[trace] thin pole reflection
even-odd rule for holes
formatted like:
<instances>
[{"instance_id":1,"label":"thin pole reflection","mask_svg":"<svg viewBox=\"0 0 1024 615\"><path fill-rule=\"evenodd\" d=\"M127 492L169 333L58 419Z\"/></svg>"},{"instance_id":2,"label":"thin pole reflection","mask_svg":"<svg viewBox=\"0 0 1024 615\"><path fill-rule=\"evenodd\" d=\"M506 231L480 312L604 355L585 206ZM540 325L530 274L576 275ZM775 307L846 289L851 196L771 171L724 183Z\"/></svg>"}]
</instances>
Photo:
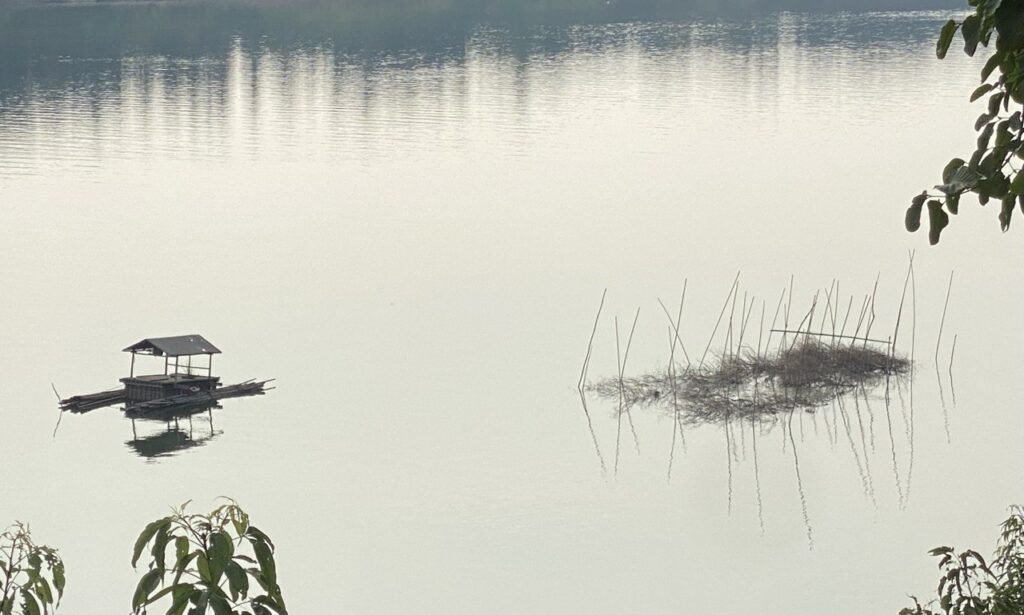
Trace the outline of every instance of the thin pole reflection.
<instances>
[{"instance_id":1,"label":"thin pole reflection","mask_svg":"<svg viewBox=\"0 0 1024 615\"><path fill-rule=\"evenodd\" d=\"M895 442L893 434L892 423L890 409L890 403L889 382L886 378L886 386L884 398L884 404L888 433L890 442L892 466L898 498L901 509L905 504L904 495L900 478L896 452Z\"/></svg>"},{"instance_id":2,"label":"thin pole reflection","mask_svg":"<svg viewBox=\"0 0 1024 615\"><path fill-rule=\"evenodd\" d=\"M813 551L814 545L813 534L808 511L807 501L802 482L796 443L793 439L791 426L789 429L789 438L793 455L795 475L801 507L802 514L805 526L809 549ZM787 430L783 428L783 433Z\"/></svg>"}]
</instances>

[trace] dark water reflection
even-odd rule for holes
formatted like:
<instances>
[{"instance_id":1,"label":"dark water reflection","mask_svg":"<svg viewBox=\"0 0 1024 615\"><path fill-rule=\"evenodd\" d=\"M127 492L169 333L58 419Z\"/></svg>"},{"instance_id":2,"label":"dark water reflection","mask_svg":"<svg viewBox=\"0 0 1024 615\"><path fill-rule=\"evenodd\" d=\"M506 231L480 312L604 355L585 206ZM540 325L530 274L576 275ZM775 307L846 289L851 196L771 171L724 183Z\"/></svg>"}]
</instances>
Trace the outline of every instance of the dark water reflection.
<instances>
[{"instance_id":1,"label":"dark water reflection","mask_svg":"<svg viewBox=\"0 0 1024 615\"><path fill-rule=\"evenodd\" d=\"M884 61L895 72L905 56L927 47L944 14L897 20L886 14L830 16L780 15L749 21L708 20L672 23L641 22L585 25L471 26L419 31L418 36L353 36L329 32L297 33L263 14L224 12L205 22L180 9L92 8L15 12L0 24L0 174L31 174L38 164L57 163L85 171L111 159L144 160L154 155L211 160L237 153L253 157L270 147L298 153L300 143L320 143L324 154L375 158L428 132L435 138L459 146L469 103L486 111L504 139L516 144L545 129L545 84L564 81L582 64L602 65L608 57L630 58L683 88L678 95L712 96L725 83L748 84L746 98L755 117L777 94L786 59L778 51L785 47L809 80L824 66L844 72ZM678 102L661 96L646 103L660 108ZM876 94L865 74L864 99ZM706 70L715 74L715 87L704 82ZM43 35L50 27L66 33L61 36ZM194 32L187 25L205 24Z\"/></svg>"},{"instance_id":2,"label":"dark water reflection","mask_svg":"<svg viewBox=\"0 0 1024 615\"><path fill-rule=\"evenodd\" d=\"M387 51L414 49L443 56L460 47L480 24L496 25L534 40L531 45L556 50L561 44L559 31L586 29L592 43L624 23L653 22L687 22L721 26L715 33L727 46L741 48L769 34L763 26L775 19L771 12L746 10L741 3L714 3L711 11L696 11L697 2L665 10L638 2L592 3L596 10L562 13L552 10L515 15L513 11L473 10L486 3L474 2L465 7L432 13L415 4L390 14L363 10L353 2L337 6L269 7L219 6L213 3L44 7L33 9L0 7L0 56L9 62L41 58L91 58L149 55L179 56L224 55L232 48L235 36L275 50L328 44L336 49ZM921 31L921 24L901 24L902 33L891 22L879 29L877 15L865 18L847 13L840 28L819 27L832 16L798 18L795 33L805 44L882 44L895 42L894 35L914 36ZM850 8L860 11L878 10L958 9L961 5L951 1L908 0L881 2L875 7L862 0L856 0ZM652 49L660 47L669 31L649 38ZM820 0L808 2L821 8ZM508 2L509 8L522 3Z\"/></svg>"},{"instance_id":3,"label":"dark water reflection","mask_svg":"<svg viewBox=\"0 0 1024 615\"><path fill-rule=\"evenodd\" d=\"M179 454L193 448L204 446L217 437L223 434L223 430L215 430L212 412L214 406L183 417L159 422L160 427L154 429L152 425L139 420L132 420L133 437L124 443L135 455L150 461Z\"/></svg>"}]
</instances>

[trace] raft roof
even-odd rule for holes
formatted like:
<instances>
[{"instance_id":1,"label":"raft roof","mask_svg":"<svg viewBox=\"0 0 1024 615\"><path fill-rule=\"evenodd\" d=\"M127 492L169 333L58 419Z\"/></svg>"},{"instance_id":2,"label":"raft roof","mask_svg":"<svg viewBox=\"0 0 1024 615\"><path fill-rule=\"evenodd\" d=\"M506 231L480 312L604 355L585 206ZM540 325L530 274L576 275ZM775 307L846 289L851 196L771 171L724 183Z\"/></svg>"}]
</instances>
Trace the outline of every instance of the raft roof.
<instances>
[{"instance_id":1,"label":"raft roof","mask_svg":"<svg viewBox=\"0 0 1024 615\"><path fill-rule=\"evenodd\" d=\"M197 334L156 338L146 338L124 349L123 351L141 354L151 354L155 356L168 356L172 357L205 354L218 354L222 352L202 336Z\"/></svg>"}]
</instances>

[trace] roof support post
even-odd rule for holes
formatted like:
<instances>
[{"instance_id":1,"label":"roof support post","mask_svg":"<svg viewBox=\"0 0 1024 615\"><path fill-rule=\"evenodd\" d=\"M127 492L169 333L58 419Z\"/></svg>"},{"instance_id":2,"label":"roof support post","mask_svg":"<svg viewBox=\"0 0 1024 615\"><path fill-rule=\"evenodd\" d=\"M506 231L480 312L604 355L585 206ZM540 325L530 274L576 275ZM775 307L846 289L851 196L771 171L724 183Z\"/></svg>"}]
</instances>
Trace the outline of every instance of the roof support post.
<instances>
[{"instance_id":1,"label":"roof support post","mask_svg":"<svg viewBox=\"0 0 1024 615\"><path fill-rule=\"evenodd\" d=\"M135 354L134 350L131 354L131 361L130 376L128 377L133 377L134 375Z\"/></svg>"}]
</instances>

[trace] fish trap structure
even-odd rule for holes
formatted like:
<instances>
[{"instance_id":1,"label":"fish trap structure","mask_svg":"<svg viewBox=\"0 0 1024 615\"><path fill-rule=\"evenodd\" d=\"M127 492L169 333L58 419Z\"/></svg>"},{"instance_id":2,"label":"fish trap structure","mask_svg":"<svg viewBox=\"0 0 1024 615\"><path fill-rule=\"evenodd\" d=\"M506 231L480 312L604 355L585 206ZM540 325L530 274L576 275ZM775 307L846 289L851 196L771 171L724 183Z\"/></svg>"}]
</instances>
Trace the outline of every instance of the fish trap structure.
<instances>
[{"instance_id":1,"label":"fish trap structure","mask_svg":"<svg viewBox=\"0 0 1024 615\"><path fill-rule=\"evenodd\" d=\"M120 379L122 387L96 393L73 396L59 401L60 410L78 414L85 413L99 408L124 403L124 414L131 418L150 418L163 421L169 416L187 415L194 408L206 408L221 399L264 394L269 389L266 385L273 380L251 380L223 387L219 378L212 373L213 355L222 353L219 349L200 334L146 338L122 350L131 353L131 364L129 376ZM138 355L163 358L163 373L135 375L136 359Z\"/></svg>"},{"instance_id":2,"label":"fish trap structure","mask_svg":"<svg viewBox=\"0 0 1024 615\"><path fill-rule=\"evenodd\" d=\"M679 422L710 423L742 418L771 420L777 413L824 406L848 392L912 375L914 342L911 332L910 357L896 351L908 286L913 289L913 257L912 253L892 333L884 339L873 333L878 278L870 294L864 294L859 311L854 309L854 295L841 303L838 279L823 291L817 289L807 311L792 311L793 277L783 290L766 330L767 302L762 298L760 318L752 320L756 299L745 291L741 303L738 271L702 353L691 360L680 335L687 285L685 281L675 317L659 298L659 303L668 321L668 367L629 378L624 374L640 311L638 307L621 353L618 317L615 321L616 376L593 381L587 379L595 338L608 289L601 297L577 386L587 417L586 393L614 403L619 417L635 406L659 407L673 414ZM717 353L711 350L724 319L724 342ZM946 311L944 307L936 350L936 358ZM916 306L912 316L916 327ZM775 327L781 313L782 323ZM790 317L796 325L790 328Z\"/></svg>"}]
</instances>

